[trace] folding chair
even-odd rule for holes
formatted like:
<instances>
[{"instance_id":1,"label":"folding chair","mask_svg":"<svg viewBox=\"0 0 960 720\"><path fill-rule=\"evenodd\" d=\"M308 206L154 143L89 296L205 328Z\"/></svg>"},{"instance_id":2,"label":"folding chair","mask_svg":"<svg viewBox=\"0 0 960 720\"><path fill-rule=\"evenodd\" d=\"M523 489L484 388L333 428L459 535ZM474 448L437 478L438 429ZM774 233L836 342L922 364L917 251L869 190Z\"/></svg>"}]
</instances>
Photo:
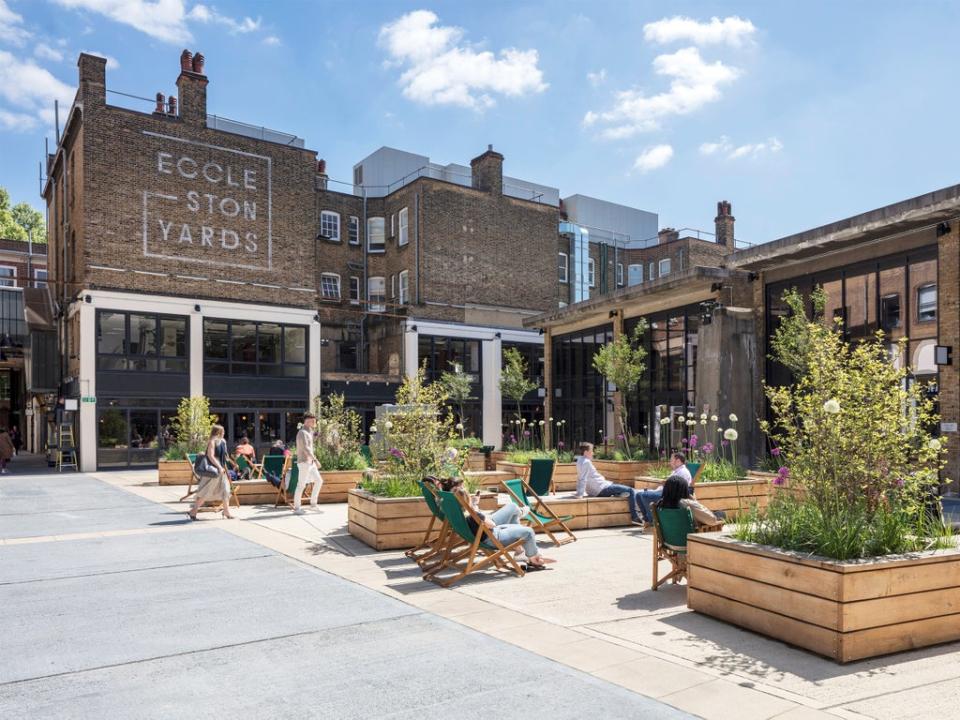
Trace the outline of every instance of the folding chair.
<instances>
[{"instance_id":1,"label":"folding chair","mask_svg":"<svg viewBox=\"0 0 960 720\"><path fill-rule=\"evenodd\" d=\"M451 550L463 544L463 540L451 532L450 525L439 506L439 501L436 494L438 490L432 484L422 481L417 481L432 516L424 537L420 544L406 551L405 555L416 562L425 573L438 567L440 557L449 545ZM434 527L437 522L441 523L436 537L432 537Z\"/></svg>"},{"instance_id":2,"label":"folding chair","mask_svg":"<svg viewBox=\"0 0 960 720\"><path fill-rule=\"evenodd\" d=\"M275 507L279 507L281 503L292 506L292 500L290 496L297 488L297 484L299 480L299 472L297 464L292 462L292 457L284 457L282 465L279 472L280 481L275 500Z\"/></svg>"},{"instance_id":3,"label":"folding chair","mask_svg":"<svg viewBox=\"0 0 960 720\"><path fill-rule=\"evenodd\" d=\"M483 520L469 504L454 493L438 490L439 508L449 523L452 531L451 535L455 535L468 547L454 556L453 551L457 547L452 540L444 547L442 556L435 569L425 573L424 578L436 582L443 587L447 587L469 574L492 566L497 569L513 570L521 578L525 573L512 554L522 546L524 539L519 539L508 546L503 545L484 524ZM440 571L452 568L459 570L457 574L448 578L438 579L436 576ZM478 531L474 534L463 513L468 512L477 525ZM484 555L478 561L477 557L480 554ZM461 561L465 561L464 565L457 564Z\"/></svg>"},{"instance_id":4,"label":"folding chair","mask_svg":"<svg viewBox=\"0 0 960 720\"><path fill-rule=\"evenodd\" d=\"M262 479L263 463L248 462L247 457L241 454L236 454L236 461L241 473L246 473L248 478L252 480Z\"/></svg>"},{"instance_id":5,"label":"folding chair","mask_svg":"<svg viewBox=\"0 0 960 720\"><path fill-rule=\"evenodd\" d=\"M687 535L696 531L695 523L691 512L688 508L666 509L658 509L655 502L650 504L654 525L652 590L656 591L664 583L671 581L675 584L687 576ZM671 572L659 579L659 563L663 558L671 562Z\"/></svg>"},{"instance_id":6,"label":"folding chair","mask_svg":"<svg viewBox=\"0 0 960 720\"><path fill-rule=\"evenodd\" d=\"M186 460L189 464L191 469L191 477L188 486L188 490L186 494L180 498L179 502L182 502L194 494L193 488L195 484L199 485L199 479L194 469L194 464L199 453L188 453L184 455Z\"/></svg>"},{"instance_id":7,"label":"folding chair","mask_svg":"<svg viewBox=\"0 0 960 720\"><path fill-rule=\"evenodd\" d=\"M364 444L360 446L360 451L362 455L365 459L367 463L368 467L374 467L375 463L372 452L368 444Z\"/></svg>"},{"instance_id":8,"label":"folding chair","mask_svg":"<svg viewBox=\"0 0 960 720\"><path fill-rule=\"evenodd\" d=\"M553 494L555 490L553 479L555 461L551 458L538 458L531 460L527 472L526 481L531 489L538 495L544 495Z\"/></svg>"},{"instance_id":9,"label":"folding chair","mask_svg":"<svg viewBox=\"0 0 960 720\"><path fill-rule=\"evenodd\" d=\"M702 463L687 462L685 465L691 477L691 490L698 479L703 467Z\"/></svg>"},{"instance_id":10,"label":"folding chair","mask_svg":"<svg viewBox=\"0 0 960 720\"><path fill-rule=\"evenodd\" d=\"M261 479L266 479L272 483L270 476L279 478L279 482L278 487L282 486L288 457L284 455L266 455L262 457L261 468Z\"/></svg>"},{"instance_id":11,"label":"folding chair","mask_svg":"<svg viewBox=\"0 0 960 720\"><path fill-rule=\"evenodd\" d=\"M554 512L530 486L525 480L520 479L502 481L513 502L522 507L526 505L531 508L527 518L531 525L542 529L557 546L571 542L576 541L576 537L566 524L574 517L570 515L561 517ZM569 536L562 541L558 539L550 529L554 528L559 532L564 532ZM530 502L528 493L534 497L534 502Z\"/></svg>"}]
</instances>

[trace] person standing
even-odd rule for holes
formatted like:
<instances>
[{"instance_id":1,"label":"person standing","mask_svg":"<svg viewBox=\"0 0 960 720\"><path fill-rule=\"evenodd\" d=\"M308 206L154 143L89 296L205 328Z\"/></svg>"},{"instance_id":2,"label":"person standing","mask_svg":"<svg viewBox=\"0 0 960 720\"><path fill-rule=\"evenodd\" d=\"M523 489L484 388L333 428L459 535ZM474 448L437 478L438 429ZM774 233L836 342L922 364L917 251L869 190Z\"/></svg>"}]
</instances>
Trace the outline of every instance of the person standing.
<instances>
[{"instance_id":1,"label":"person standing","mask_svg":"<svg viewBox=\"0 0 960 720\"><path fill-rule=\"evenodd\" d=\"M318 497L323 481L319 471L319 464L314 452L314 430L316 426L316 416L311 413L306 413L303 417L302 425L296 437L296 448L298 471L298 482L294 494L294 513L300 514L304 512L301 507L303 489L308 483L313 483L310 500L311 506L315 508L318 502Z\"/></svg>"},{"instance_id":2,"label":"person standing","mask_svg":"<svg viewBox=\"0 0 960 720\"><path fill-rule=\"evenodd\" d=\"M200 479L193 504L189 512L190 520L196 520L198 510L206 501L222 501L222 512L225 519L233 519L229 507L231 495L230 483L225 465L226 457L226 444L224 440L224 427L216 423L212 428L202 462L198 459L198 465L195 465L195 471Z\"/></svg>"},{"instance_id":3,"label":"person standing","mask_svg":"<svg viewBox=\"0 0 960 720\"><path fill-rule=\"evenodd\" d=\"M17 426L15 425L10 428L10 438L12 442L14 449L14 454L19 455L22 445L22 440Z\"/></svg>"},{"instance_id":4,"label":"person standing","mask_svg":"<svg viewBox=\"0 0 960 720\"><path fill-rule=\"evenodd\" d=\"M14 445L6 428L0 427L0 474L7 474L6 466L13 456L15 452Z\"/></svg>"},{"instance_id":5,"label":"person standing","mask_svg":"<svg viewBox=\"0 0 960 720\"><path fill-rule=\"evenodd\" d=\"M626 495L629 500L629 508L633 524L643 525L643 521L638 513L637 503L637 494L635 490L627 486L610 482L596 469L592 461L594 447L592 443L584 442L580 444L580 456L577 460L578 479L577 484L577 497L613 497Z\"/></svg>"}]
</instances>

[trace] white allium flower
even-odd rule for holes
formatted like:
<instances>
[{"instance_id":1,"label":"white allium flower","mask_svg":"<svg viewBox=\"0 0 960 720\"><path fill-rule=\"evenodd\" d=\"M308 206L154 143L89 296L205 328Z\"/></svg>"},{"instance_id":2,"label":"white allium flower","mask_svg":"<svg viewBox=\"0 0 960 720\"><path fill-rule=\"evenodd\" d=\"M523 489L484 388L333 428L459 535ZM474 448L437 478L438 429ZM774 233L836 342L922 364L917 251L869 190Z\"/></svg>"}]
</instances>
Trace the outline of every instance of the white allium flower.
<instances>
[{"instance_id":1,"label":"white allium flower","mask_svg":"<svg viewBox=\"0 0 960 720\"><path fill-rule=\"evenodd\" d=\"M661 425L667 425L670 423L670 419L665 417L666 418L661 418L660 421L659 421Z\"/></svg>"},{"instance_id":2,"label":"white allium flower","mask_svg":"<svg viewBox=\"0 0 960 720\"><path fill-rule=\"evenodd\" d=\"M942 443L938 439L934 438L927 443L929 448L935 451L940 451L942 447Z\"/></svg>"},{"instance_id":3,"label":"white allium flower","mask_svg":"<svg viewBox=\"0 0 960 720\"><path fill-rule=\"evenodd\" d=\"M830 414L837 414L841 412L841 408L839 402L835 399L831 398L824 403L823 408L824 411Z\"/></svg>"},{"instance_id":4,"label":"white allium flower","mask_svg":"<svg viewBox=\"0 0 960 720\"><path fill-rule=\"evenodd\" d=\"M700 424L704 426L708 425L707 424L707 420L704 418L705 419L701 419Z\"/></svg>"},{"instance_id":5,"label":"white allium flower","mask_svg":"<svg viewBox=\"0 0 960 720\"><path fill-rule=\"evenodd\" d=\"M704 413L700 415L700 419L702 420L706 420L707 419L707 415L708 414Z\"/></svg>"},{"instance_id":6,"label":"white allium flower","mask_svg":"<svg viewBox=\"0 0 960 720\"><path fill-rule=\"evenodd\" d=\"M696 424L696 421L691 419L692 420L687 420L686 424L688 427L697 425Z\"/></svg>"},{"instance_id":7,"label":"white allium flower","mask_svg":"<svg viewBox=\"0 0 960 720\"><path fill-rule=\"evenodd\" d=\"M680 424L684 423L686 419L683 415L679 415L677 419Z\"/></svg>"},{"instance_id":8,"label":"white allium flower","mask_svg":"<svg viewBox=\"0 0 960 720\"><path fill-rule=\"evenodd\" d=\"M387 420L385 423L385 428L388 430L392 429L393 425L392 421Z\"/></svg>"},{"instance_id":9,"label":"white allium flower","mask_svg":"<svg viewBox=\"0 0 960 720\"><path fill-rule=\"evenodd\" d=\"M538 426L543 426L545 425L545 421L544 420L540 420L538 424L540 425Z\"/></svg>"},{"instance_id":10,"label":"white allium flower","mask_svg":"<svg viewBox=\"0 0 960 720\"><path fill-rule=\"evenodd\" d=\"M732 412L729 416L730 423L731 422L736 423L738 420L737 416L733 413Z\"/></svg>"},{"instance_id":11,"label":"white allium flower","mask_svg":"<svg viewBox=\"0 0 960 720\"><path fill-rule=\"evenodd\" d=\"M728 428L724 433L724 439L731 441L736 441L738 437L738 434L736 430L732 428Z\"/></svg>"},{"instance_id":12,"label":"white allium flower","mask_svg":"<svg viewBox=\"0 0 960 720\"><path fill-rule=\"evenodd\" d=\"M712 422L718 422L719 419L718 416L714 414L714 415L711 416L710 419Z\"/></svg>"},{"instance_id":13,"label":"white allium flower","mask_svg":"<svg viewBox=\"0 0 960 720\"><path fill-rule=\"evenodd\" d=\"M370 432L374 434L375 434L379 431L378 430L376 425L372 425L370 429Z\"/></svg>"},{"instance_id":14,"label":"white allium flower","mask_svg":"<svg viewBox=\"0 0 960 720\"><path fill-rule=\"evenodd\" d=\"M549 417L549 422L553 423L554 419L553 417Z\"/></svg>"},{"instance_id":15,"label":"white allium flower","mask_svg":"<svg viewBox=\"0 0 960 720\"><path fill-rule=\"evenodd\" d=\"M463 430L464 428L464 427L463 423L457 423L455 427L455 429L459 430Z\"/></svg>"}]
</instances>

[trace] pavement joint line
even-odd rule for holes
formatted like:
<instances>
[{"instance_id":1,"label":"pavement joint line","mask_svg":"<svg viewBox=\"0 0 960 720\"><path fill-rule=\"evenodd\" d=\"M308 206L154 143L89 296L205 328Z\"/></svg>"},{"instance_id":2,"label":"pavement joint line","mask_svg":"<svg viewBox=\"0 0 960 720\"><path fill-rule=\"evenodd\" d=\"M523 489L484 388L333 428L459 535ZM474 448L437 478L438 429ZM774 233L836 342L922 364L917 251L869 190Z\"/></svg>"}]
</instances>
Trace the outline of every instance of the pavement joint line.
<instances>
[{"instance_id":1,"label":"pavement joint line","mask_svg":"<svg viewBox=\"0 0 960 720\"><path fill-rule=\"evenodd\" d=\"M910 687L876 693L875 695L854 700L848 700L827 705L822 709L841 709L847 712L853 712L859 715L862 715L846 708L843 706L853 703L860 703L866 701L870 701L887 696L899 694L937 685L946 681L941 679L914 685ZM959 678L955 677L950 679L955 681ZM865 715L863 717L871 717Z\"/></svg>"},{"instance_id":2,"label":"pavement joint line","mask_svg":"<svg viewBox=\"0 0 960 720\"><path fill-rule=\"evenodd\" d=\"M120 506L80 508L71 508L68 510L53 510L30 512L0 512L0 517L31 517L41 515L54 515L67 513L82 512L118 510L129 510L144 509L148 506L138 506L122 505Z\"/></svg>"},{"instance_id":3,"label":"pavement joint line","mask_svg":"<svg viewBox=\"0 0 960 720\"><path fill-rule=\"evenodd\" d=\"M407 615L397 615L391 617L332 626L311 630L274 636L186 651L155 656L85 668L3 682L0 682L0 688L38 681L87 673L148 663L163 660L255 645L274 641L315 635L333 630L339 630L394 621ZM414 617L420 613L415 613L408 616Z\"/></svg>"},{"instance_id":4,"label":"pavement joint line","mask_svg":"<svg viewBox=\"0 0 960 720\"><path fill-rule=\"evenodd\" d=\"M213 564L219 564L271 557L278 557L273 551L264 554L230 558L219 558L189 562L180 562L163 565L154 565L146 567L129 568L121 570L94 572L82 574L30 579L17 581L0 581L0 587L66 580L95 577L127 574L173 568L182 568Z\"/></svg>"},{"instance_id":5,"label":"pavement joint line","mask_svg":"<svg viewBox=\"0 0 960 720\"><path fill-rule=\"evenodd\" d=\"M186 531L190 532L202 529L198 527L194 528L193 524L185 524L172 527L159 527L139 528L109 531L96 531L58 535L16 537L4 539L4 543L9 545L32 544L47 542L57 542L109 537L117 537L135 535L164 533L180 531Z\"/></svg>"}]
</instances>

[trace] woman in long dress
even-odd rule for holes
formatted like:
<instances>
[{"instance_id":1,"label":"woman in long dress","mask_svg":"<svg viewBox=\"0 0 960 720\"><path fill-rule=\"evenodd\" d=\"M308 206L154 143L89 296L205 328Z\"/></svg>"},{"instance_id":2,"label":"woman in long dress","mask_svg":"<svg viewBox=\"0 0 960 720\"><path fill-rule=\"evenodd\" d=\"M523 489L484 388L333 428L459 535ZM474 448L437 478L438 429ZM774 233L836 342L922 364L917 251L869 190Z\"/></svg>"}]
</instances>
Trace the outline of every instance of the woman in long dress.
<instances>
[{"instance_id":1,"label":"woman in long dress","mask_svg":"<svg viewBox=\"0 0 960 720\"><path fill-rule=\"evenodd\" d=\"M205 453L209 472L199 474L200 479L193 504L188 515L192 520L196 520L199 508L206 502L221 501L223 516L227 519L233 519L229 507L231 494L230 485L225 465L226 459L226 446L223 426L216 424L212 427Z\"/></svg>"}]
</instances>

